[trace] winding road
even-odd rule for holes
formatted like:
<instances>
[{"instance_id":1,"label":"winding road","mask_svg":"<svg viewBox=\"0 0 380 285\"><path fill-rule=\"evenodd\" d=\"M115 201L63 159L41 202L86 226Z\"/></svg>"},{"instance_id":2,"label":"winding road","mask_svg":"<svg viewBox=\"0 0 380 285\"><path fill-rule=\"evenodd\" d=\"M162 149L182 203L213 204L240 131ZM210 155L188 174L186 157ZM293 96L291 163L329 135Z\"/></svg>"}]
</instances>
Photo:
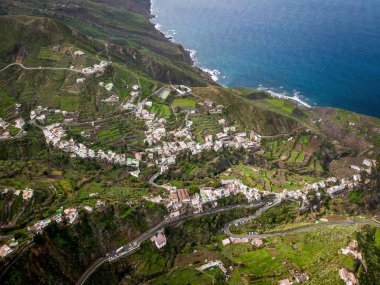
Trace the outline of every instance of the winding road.
<instances>
[{"instance_id":1,"label":"winding road","mask_svg":"<svg viewBox=\"0 0 380 285\"><path fill-rule=\"evenodd\" d=\"M147 240L153 236L158 230L164 226L181 222L189 219L218 213L232 210L237 209L248 208L259 208L265 205L265 201L261 201L255 203L243 205L232 205L220 208L215 208L205 212L192 214L183 215L173 218L166 218L158 224L147 231L132 241L121 247L106 254L106 256L100 258L95 261L80 277L75 284L77 285L81 285L85 284L86 280L94 273L96 269L106 262L112 262L124 256L129 255L134 252L138 249L141 243Z\"/></svg>"},{"instance_id":2,"label":"winding road","mask_svg":"<svg viewBox=\"0 0 380 285\"><path fill-rule=\"evenodd\" d=\"M284 230L271 232L267 233L257 234L252 233L250 234L235 234L231 233L230 228L232 226L237 226L246 223L251 220L254 220L264 212L271 208L280 204L283 201L277 197L275 201L267 204L261 208L252 215L248 217L237 219L233 221L229 222L224 226L223 230L226 235L233 238L269 238L271 237L288 235L312 230L319 228L326 227L340 226L363 225L370 225L377 228L380 228L380 221L378 221L374 218L371 220L356 221L352 219L348 218L348 219L335 222L322 222L311 225L301 227L294 229Z\"/></svg>"},{"instance_id":3,"label":"winding road","mask_svg":"<svg viewBox=\"0 0 380 285\"><path fill-rule=\"evenodd\" d=\"M13 66L18 66L26 70L62 70L74 72L82 74L86 74L80 70L67 68L49 67L26 67L21 63L14 63L7 65L7 66L0 70L0 72L2 72L9 68Z\"/></svg>"},{"instance_id":4,"label":"winding road","mask_svg":"<svg viewBox=\"0 0 380 285\"><path fill-rule=\"evenodd\" d=\"M272 237L298 233L324 227L360 225L369 225L380 228L380 224L373 221L355 221L350 219L336 222L321 223L302 227L295 229L268 233L248 235L248 234L239 235L231 233L229 229L232 226L247 222L256 218L269 209L278 205L282 202L278 197L272 202L262 201L250 204L242 205L232 205L220 208L215 208L205 212L192 214L183 215L173 218L166 218L158 224L147 231L132 241L121 247L106 254L107 255L98 259L85 271L77 281L75 285L83 285L86 281L95 271L99 267L106 262L112 262L124 256L132 254L139 249L141 243L149 239L161 228L168 225L174 224L193 218L209 215L241 208L259 208L253 215L235 220L227 223L223 229L226 235L230 237L237 238L247 237L248 238L268 238Z\"/></svg>"},{"instance_id":5,"label":"winding road","mask_svg":"<svg viewBox=\"0 0 380 285\"><path fill-rule=\"evenodd\" d=\"M380 224L370 221L357 221L350 219L334 222L328 222L315 224L294 229L281 231L276 231L268 233L258 234L234 234L229 231L229 227L224 227L224 231L229 237L236 238L268 238L277 236L281 236L299 233L325 227L343 226L362 225L370 225L374 227L380 228Z\"/></svg>"}]
</instances>

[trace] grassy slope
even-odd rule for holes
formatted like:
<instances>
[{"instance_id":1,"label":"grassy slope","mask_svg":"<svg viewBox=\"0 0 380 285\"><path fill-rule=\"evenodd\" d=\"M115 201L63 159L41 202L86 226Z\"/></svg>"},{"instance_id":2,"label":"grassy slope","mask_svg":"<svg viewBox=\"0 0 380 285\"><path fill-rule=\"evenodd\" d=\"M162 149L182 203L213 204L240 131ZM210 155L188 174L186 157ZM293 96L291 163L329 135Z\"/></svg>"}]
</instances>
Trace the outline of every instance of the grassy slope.
<instances>
[{"instance_id":1,"label":"grassy slope","mask_svg":"<svg viewBox=\"0 0 380 285\"><path fill-rule=\"evenodd\" d=\"M135 65L141 70L153 77L162 81L184 83L192 85L204 85L208 79L196 69L188 64L192 61L189 56L181 46L169 42L161 33L157 31L147 18L149 11L149 1L127 1L120 3L120 1L71 1L64 7L54 1L13 1L5 0L0 3L0 8L8 14L27 14L47 17L59 20L88 36L112 43L114 45L109 49L114 51L123 61L135 61ZM131 12L135 10L140 12L144 11L144 15ZM165 72L169 69L170 75Z\"/></svg>"}]
</instances>

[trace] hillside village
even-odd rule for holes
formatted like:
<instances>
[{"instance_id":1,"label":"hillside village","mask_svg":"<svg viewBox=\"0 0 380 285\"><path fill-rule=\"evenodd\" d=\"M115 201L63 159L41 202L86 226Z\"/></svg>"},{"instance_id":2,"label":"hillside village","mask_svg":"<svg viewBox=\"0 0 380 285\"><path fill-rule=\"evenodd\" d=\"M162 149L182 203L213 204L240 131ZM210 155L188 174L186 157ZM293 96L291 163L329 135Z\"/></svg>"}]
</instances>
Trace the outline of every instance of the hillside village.
<instances>
[{"instance_id":1,"label":"hillside village","mask_svg":"<svg viewBox=\"0 0 380 285\"><path fill-rule=\"evenodd\" d=\"M291 200L298 201L305 206L309 205L308 195L310 191L315 191L318 199L322 200L326 194L333 197L344 191L356 189L361 186L363 182L360 174L355 174L353 177L339 180L334 177L318 182L310 184L306 184L304 188L296 190L289 190L285 189L280 193L269 192L250 187L245 185L239 180L221 180L222 187L216 188L210 187L200 188L200 192L190 197L187 189L180 189L171 185L163 185L162 187L167 190L167 194L163 196L151 197L146 197L147 200L157 203L163 203L171 214L170 215L172 218L178 216L185 211L187 205L191 205L193 209L193 213L197 213L202 212L204 204L212 203L215 208L218 205L216 200L236 195L240 193L244 195L246 199L249 203L260 200L264 197L270 195L275 195L280 200ZM372 167L365 170L371 171Z\"/></svg>"},{"instance_id":2,"label":"hillside village","mask_svg":"<svg viewBox=\"0 0 380 285\"><path fill-rule=\"evenodd\" d=\"M112 151L94 150L82 143L78 143L72 139L67 139L67 134L63 126L65 125L76 122L79 114L57 109L53 110L40 106L30 112L30 117L31 123L39 126L43 131L47 143L52 145L67 153L74 157L85 159L97 159L112 164L116 164L122 166L130 166L136 168L129 173L134 176L138 177L139 173L140 162L144 155L146 164L152 163L156 165L162 173L168 170L169 166L176 163L177 156L183 151L188 150L194 155L209 150L220 151L223 147L236 149L243 148L250 150L256 150L260 148L261 136L252 131L248 134L245 132L238 132L234 126L228 127L225 119L220 119L219 122L223 131L214 136L210 134L206 135L204 139L205 143L201 144L194 139L191 130L193 123L189 118L191 115L197 113L195 109L187 112L184 126L171 131L167 131L166 126L167 121L146 109L148 107L152 106L152 102L146 98L141 101L141 91L139 85L132 85L129 99L119 107L127 113L133 113L137 119L145 121L145 141L148 145L144 153L135 153L134 157L127 158L125 154L119 154ZM81 71L87 76L96 73L102 73L107 66L112 63L101 62L99 65L95 64L93 68L86 68ZM170 87L176 91L179 96L186 95L191 96L191 88L182 85L177 87ZM49 114L62 115L62 121L54 123L50 125L46 125L46 121ZM99 82L99 86L111 92L114 87L114 83L109 83ZM106 103L112 103L119 102L118 96L114 94L102 101ZM214 103L208 99L199 104L209 107L209 112L212 113ZM157 96L162 96L162 88L156 92ZM215 109L222 111L224 106L219 105ZM163 90L172 90L165 87ZM81 79L78 83L84 83ZM218 110L217 114L222 114Z\"/></svg>"},{"instance_id":3,"label":"hillside village","mask_svg":"<svg viewBox=\"0 0 380 285\"><path fill-rule=\"evenodd\" d=\"M377 250L380 245L379 198L379 170L380 120L342 109L308 105L301 101L296 91L294 99L273 93L262 86L258 90L220 85L215 81L218 71L203 71L194 64L194 54L159 31L154 18L155 10L150 0L129 0L75 1L2 0L0 4L0 23L3 28L0 55L0 278L2 284L147 284L282 284L377 284L380 261Z\"/></svg>"},{"instance_id":4,"label":"hillside village","mask_svg":"<svg viewBox=\"0 0 380 285\"><path fill-rule=\"evenodd\" d=\"M94 149L69 137L66 129L67 125L78 123L78 113L39 106L30 112L30 123L42 129L46 143L67 153L73 158L88 159L95 159L108 164L112 164L128 168L130 175L139 177L141 167L148 165L155 165L159 171L152 180L153 185L166 190L165 194L156 197L146 196L145 199L152 202L164 204L169 213L169 218L175 218L185 213L190 206L192 213L201 213L207 203L216 208L218 199L227 198L239 194L243 195L249 203L261 200L264 196L275 195L278 200L295 200L304 205L308 204L307 194L311 191L316 191L318 199L322 199L325 194L333 196L347 190L354 189L369 181L362 181L361 172L370 174L377 162L365 158L361 165L350 165L356 173L351 178L339 179L333 177L311 184L306 183L302 189L294 190L283 189L280 194L249 187L238 180L220 180L221 188L202 187L193 196L189 196L189 190L184 188L180 189L169 184L158 186L153 181L161 174L168 171L169 167L177 162L177 158L180 153L187 150L193 155L206 151L220 151L225 148L244 149L255 152L261 148L261 136L253 131L247 132L238 131L235 126L229 126L227 120L223 118L219 119L218 123L222 131L215 134L205 134L203 143L199 142L193 137L191 116L196 114L197 108L185 109L181 111L185 114L185 120L181 127L171 130L166 129L167 120L150 111L152 104L148 97L142 100L141 91L139 85L133 85L128 100L120 103L120 98L113 92L114 84L110 83L99 82L99 86L112 94L106 99L101 101L106 104L120 104L120 108L123 112L134 115L136 119L144 121L145 127L145 151L134 153L133 157L110 150ZM53 221L60 223L65 219L70 224L75 223L79 216L78 207L64 209L60 207L52 217L38 221L27 228L32 234L40 233ZM152 96L157 96L164 99L173 91L179 96L192 96L191 89L184 85L159 88ZM212 100L208 99L197 103L211 115L223 115L224 105L215 105ZM102 62L81 70L86 77L93 74L102 74L111 62ZM157 233L156 238L151 239L156 243L158 249L166 245L166 239L163 233ZM1 119L0 127L3 131L2 138L11 139L8 129L10 124ZM26 123L20 117L14 121L14 126L21 134ZM24 199L30 199L33 195L33 190L24 190L23 195ZM82 204L81 208L91 213L94 208ZM58 115L59 121L49 124L50 118ZM86 78L78 78L76 84L83 84ZM6 255L13 251L5 248L1 251ZM97 207L101 207L104 203L98 199ZM78 51L74 56L83 56ZM83 132L81 136L85 137L87 133ZM96 121L88 123L95 125Z\"/></svg>"}]
</instances>

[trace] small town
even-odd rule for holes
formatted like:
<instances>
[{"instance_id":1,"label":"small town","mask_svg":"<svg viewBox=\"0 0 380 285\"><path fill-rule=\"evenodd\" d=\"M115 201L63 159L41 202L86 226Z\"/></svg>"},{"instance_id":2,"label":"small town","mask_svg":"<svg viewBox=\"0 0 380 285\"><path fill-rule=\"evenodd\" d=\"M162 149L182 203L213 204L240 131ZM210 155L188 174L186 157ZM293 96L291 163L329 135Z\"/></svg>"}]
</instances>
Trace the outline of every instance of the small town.
<instances>
[{"instance_id":1,"label":"small town","mask_svg":"<svg viewBox=\"0 0 380 285\"><path fill-rule=\"evenodd\" d=\"M188 112L185 119L185 127L170 131L166 131L166 120L155 115L144 108L153 104L145 99L135 106L133 102L140 98L140 90L138 85L133 85L128 102L121 106L122 109L134 113L137 119L145 120L146 134L145 142L149 145L144 152L148 163L153 163L159 168L161 173L167 171L170 165L175 164L177 157L182 151L190 150L193 156L203 151L213 150L219 151L224 147L229 148L255 150L260 148L261 136L252 131L248 134L245 132L238 132L234 126L228 127L225 119L220 119L219 122L224 131L214 135L206 135L204 138L205 143L201 144L195 141L191 131L193 122L187 118L196 111L194 110ZM139 168L142 155L141 153L135 153L135 158L129 158L124 154L118 154L110 150L106 151L100 150L96 151L81 143L77 143L74 139L67 139L67 134L63 125L73 123L77 118L77 114L57 109L53 110L39 106L30 112L31 123L44 125L48 114L62 115L63 119L61 123L58 122L47 126L41 126L47 143L52 145L74 157L85 159L97 159L104 162L124 166L132 167L135 169L129 173L132 175L138 177L140 172ZM180 94L191 94L191 89L185 86L179 86L178 88L172 87ZM116 95L112 95L103 101L109 103L120 101ZM106 85L101 81L99 85L109 91L112 91L114 85L110 83ZM201 104L212 108L213 103L210 99ZM101 64L93 70L99 71L106 67ZM168 138L174 138L173 142L166 140ZM218 110L222 110L223 106L218 105Z\"/></svg>"},{"instance_id":2,"label":"small town","mask_svg":"<svg viewBox=\"0 0 380 285\"><path fill-rule=\"evenodd\" d=\"M308 192L314 191L320 201L326 195L333 197L347 190L352 190L369 183L369 179L363 180L362 173L371 174L376 165L376 160L364 159L361 164L354 164L349 167L356 172L352 177L341 179L332 177L313 183L305 183L302 189L294 190L284 189L278 193L247 186L238 179L220 179L220 187L200 187L199 192L191 196L187 188L178 188L170 184L158 185L153 182L158 176L168 171L170 166L176 164L178 155L187 150L193 155L206 151L220 151L225 148L244 149L251 151L257 151L261 149L261 136L253 131L247 132L238 131L235 126L229 126L227 120L222 118L217 121L222 131L214 135L206 134L203 139L204 143L197 142L192 133L193 123L189 117L196 114L196 109L184 110L185 120L182 127L172 130L167 130L167 121L148 110L153 104L148 99L140 100L141 93L139 85L132 85L129 99L121 104L121 109L125 112L134 114L135 118L144 121L145 127L145 139L146 147L144 152L135 152L133 158L110 150L94 149L69 137L65 127L78 121L78 113L39 106L30 112L30 123L35 125L42 130L47 143L60 150L70 154L71 158L90 159L95 159L101 162L127 167L130 175L138 178L142 165L155 165L158 169L158 173L150 180L153 186L165 189L165 194L157 196L145 195L144 200L165 205L169 213L167 219L178 219L188 213L195 214L203 213L206 205L211 205L215 210L218 206L218 200L242 194L248 203L257 202L268 196L275 196L277 201L298 201L301 208L309 205ZM35 222L27 228L32 235L41 234L46 227L53 222L60 223L65 222L70 226L79 220L79 208L91 214L94 209L86 204L78 207L58 208L53 216ZM250 244L255 248L260 248L265 244L261 238L253 237L229 237L222 240L222 246L228 246L232 244ZM24 119L15 119L13 126L0 118L0 130L3 129L2 138L12 138L8 130L13 127L18 129L17 135L22 134L25 123ZM191 95L191 88L182 85L177 87L163 87L153 95L165 98L173 89L180 96ZM120 104L120 98L113 91L114 83L99 82L99 86L111 94L101 101L106 104ZM209 98L198 104L211 115L223 115L224 105L217 105ZM226 269L220 260L208 262L196 270L203 271L218 266L228 281L232 268ZM168 242L162 227L149 239L160 251ZM295 272L292 278L282 280L278 283L284 285L305 282L311 278L305 273ZM107 258L110 262L122 256L139 248L140 244L133 244L119 249ZM339 271L340 278L348 284L357 284L357 279L353 273L342 267ZM11 240L8 244L3 244L0 248L0 256L5 257L13 252L19 243ZM104 62L91 68L81 70L86 76L103 72L109 63ZM350 254L365 266L362 255L356 251L353 242L347 248L340 250L344 254ZM14 191L14 195L21 195L24 201L29 201L33 196L33 189L17 190L5 189L1 192ZM61 116L61 121L47 124L51 116ZM106 204L99 199L96 203L96 209L101 209ZM83 84L86 78L78 78L76 84ZM250 219L242 219L236 226L246 223ZM87 132L81 132L82 137L87 137ZM76 52L76 56L82 56L81 52ZM89 195L96 197L96 192ZM92 122L92 127L97 122Z\"/></svg>"}]
</instances>

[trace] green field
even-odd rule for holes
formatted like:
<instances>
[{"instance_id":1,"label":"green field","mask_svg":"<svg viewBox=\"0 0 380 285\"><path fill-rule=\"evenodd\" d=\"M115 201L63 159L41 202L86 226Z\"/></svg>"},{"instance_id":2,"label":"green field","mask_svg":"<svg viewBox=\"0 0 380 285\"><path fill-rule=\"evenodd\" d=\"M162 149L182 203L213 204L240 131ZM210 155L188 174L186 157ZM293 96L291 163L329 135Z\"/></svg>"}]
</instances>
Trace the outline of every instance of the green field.
<instances>
[{"instance_id":1,"label":"green field","mask_svg":"<svg viewBox=\"0 0 380 285\"><path fill-rule=\"evenodd\" d=\"M195 108L197 103L195 99L187 98L177 98L173 100L173 106L184 107L186 107Z\"/></svg>"},{"instance_id":2,"label":"green field","mask_svg":"<svg viewBox=\"0 0 380 285\"><path fill-rule=\"evenodd\" d=\"M271 98L270 99L266 99L271 105L277 108L283 112L287 114L291 114L294 108L294 105L287 102L287 101L279 99Z\"/></svg>"},{"instance_id":3,"label":"green field","mask_svg":"<svg viewBox=\"0 0 380 285\"><path fill-rule=\"evenodd\" d=\"M150 109L150 113L151 112L158 114L161 118L162 117L166 119L169 119L171 117L172 113L170 107L168 106L167 105L154 103Z\"/></svg>"}]
</instances>

